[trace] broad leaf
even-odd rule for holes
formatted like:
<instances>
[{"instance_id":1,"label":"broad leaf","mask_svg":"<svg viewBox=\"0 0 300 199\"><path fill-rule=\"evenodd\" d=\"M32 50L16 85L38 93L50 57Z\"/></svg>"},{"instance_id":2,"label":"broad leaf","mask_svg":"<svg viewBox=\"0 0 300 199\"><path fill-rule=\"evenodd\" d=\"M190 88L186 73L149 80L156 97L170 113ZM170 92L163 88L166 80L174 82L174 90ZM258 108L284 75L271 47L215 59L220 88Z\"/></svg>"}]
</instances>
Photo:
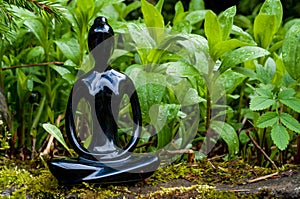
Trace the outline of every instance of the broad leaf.
<instances>
[{"instance_id":1,"label":"broad leaf","mask_svg":"<svg viewBox=\"0 0 300 199\"><path fill-rule=\"evenodd\" d=\"M282 55L284 64L286 69L290 75L290 76L296 80L300 78L300 29L300 24L295 24L287 33L283 42L282 51Z\"/></svg>"},{"instance_id":2,"label":"broad leaf","mask_svg":"<svg viewBox=\"0 0 300 199\"><path fill-rule=\"evenodd\" d=\"M77 12L81 13L81 15L87 15L88 18L86 19L88 20L92 18L94 14L95 5L95 1L93 0L77 0L76 2L76 6Z\"/></svg>"},{"instance_id":3,"label":"broad leaf","mask_svg":"<svg viewBox=\"0 0 300 199\"><path fill-rule=\"evenodd\" d=\"M151 121L150 123L155 127L158 138L158 148L161 148L170 143L172 139L172 135L171 130L168 125L172 120L176 118L181 106L176 104L170 104L160 105L156 104L151 107L149 111L149 114Z\"/></svg>"},{"instance_id":4,"label":"broad leaf","mask_svg":"<svg viewBox=\"0 0 300 199\"><path fill-rule=\"evenodd\" d=\"M160 13L161 13L164 3L164 0L159 0L155 6Z\"/></svg>"},{"instance_id":5,"label":"broad leaf","mask_svg":"<svg viewBox=\"0 0 300 199\"><path fill-rule=\"evenodd\" d=\"M28 80L28 76L26 76L24 72L22 71L24 70L18 69L17 72L17 93L20 99L23 100L24 100L24 96L28 91L28 86L27 88L28 84L27 82Z\"/></svg>"},{"instance_id":6,"label":"broad leaf","mask_svg":"<svg viewBox=\"0 0 300 199\"><path fill-rule=\"evenodd\" d=\"M236 39L229 39L231 40L222 41L215 45L211 51L212 56L215 61L227 52L229 52L239 47L253 45Z\"/></svg>"},{"instance_id":7,"label":"broad leaf","mask_svg":"<svg viewBox=\"0 0 300 199\"><path fill-rule=\"evenodd\" d=\"M250 78L257 79L257 74L252 70L247 68L241 67L236 67L232 69L234 71L241 74L245 75L245 76Z\"/></svg>"},{"instance_id":8,"label":"broad leaf","mask_svg":"<svg viewBox=\"0 0 300 199\"><path fill-rule=\"evenodd\" d=\"M258 44L260 46L263 48L267 49L272 41L275 34L277 30L276 29L277 20L276 22L276 16L272 15L264 15L260 14L255 18L254 25L254 36L255 40Z\"/></svg>"},{"instance_id":9,"label":"broad leaf","mask_svg":"<svg viewBox=\"0 0 300 199\"><path fill-rule=\"evenodd\" d=\"M27 55L27 62L30 63L32 62L38 58L38 59L43 60L45 55L44 48L43 48L40 46L35 46L37 47L33 47L29 52Z\"/></svg>"},{"instance_id":10,"label":"broad leaf","mask_svg":"<svg viewBox=\"0 0 300 199\"><path fill-rule=\"evenodd\" d=\"M205 17L205 22L204 26L205 34L207 38L209 46L209 49L212 50L214 46L218 43L222 41L222 30L217 17L212 11L207 11Z\"/></svg>"},{"instance_id":11,"label":"broad leaf","mask_svg":"<svg viewBox=\"0 0 300 199\"><path fill-rule=\"evenodd\" d=\"M44 31L47 29L44 25L41 19L37 18L32 18L28 20L26 20L24 24L29 28L38 40L41 46L44 46L44 43L48 41L47 36L48 33Z\"/></svg>"},{"instance_id":12,"label":"broad leaf","mask_svg":"<svg viewBox=\"0 0 300 199\"><path fill-rule=\"evenodd\" d=\"M249 33L245 31L241 28L235 25L232 26L232 30L231 34L236 35L239 39L240 40L245 42L250 43L253 45L257 45L255 41L254 41L252 37Z\"/></svg>"},{"instance_id":13,"label":"broad leaf","mask_svg":"<svg viewBox=\"0 0 300 199\"><path fill-rule=\"evenodd\" d=\"M170 122L179 115L178 114L178 113L181 107L181 105L175 104L167 104L161 105L155 104L150 108L149 113L151 120L151 124L155 126L158 133L162 128L162 127Z\"/></svg>"},{"instance_id":14,"label":"broad leaf","mask_svg":"<svg viewBox=\"0 0 300 199\"><path fill-rule=\"evenodd\" d=\"M233 24L233 19L236 14L236 6L234 6L227 9L219 15L218 20L222 29L222 39L223 41L227 40L230 34Z\"/></svg>"},{"instance_id":15,"label":"broad leaf","mask_svg":"<svg viewBox=\"0 0 300 199\"><path fill-rule=\"evenodd\" d=\"M276 70L276 65L273 59L272 58L268 58L265 64L265 66L259 65L261 64L256 64L256 70L257 76L262 83L267 84L271 82L275 74Z\"/></svg>"},{"instance_id":16,"label":"broad leaf","mask_svg":"<svg viewBox=\"0 0 300 199\"><path fill-rule=\"evenodd\" d=\"M136 67L132 69L128 69L126 72L128 76L132 79L137 90L138 95L140 104L141 104L141 109L143 120L143 122L148 123L150 122L149 113L150 108L154 105L156 104L160 104L164 95L165 95L167 82L166 81L166 76L158 73L144 72L140 67Z\"/></svg>"},{"instance_id":17,"label":"broad leaf","mask_svg":"<svg viewBox=\"0 0 300 199\"><path fill-rule=\"evenodd\" d=\"M183 2L179 1L175 4L175 13L173 21L173 25L175 25L179 24L179 22L183 20L187 13L184 12L184 8L182 3Z\"/></svg>"},{"instance_id":18,"label":"broad leaf","mask_svg":"<svg viewBox=\"0 0 300 199\"><path fill-rule=\"evenodd\" d=\"M273 105L276 101L273 99L271 99L265 96L257 96L253 98L252 98L250 102L250 109L254 111L266 109Z\"/></svg>"},{"instance_id":19,"label":"broad leaf","mask_svg":"<svg viewBox=\"0 0 300 199\"><path fill-rule=\"evenodd\" d=\"M273 126L277 121L278 123L278 114L275 112L267 112L263 114L257 119L256 126L259 128L265 128Z\"/></svg>"},{"instance_id":20,"label":"broad leaf","mask_svg":"<svg viewBox=\"0 0 300 199\"><path fill-rule=\"evenodd\" d=\"M294 118L290 115L286 113L281 113L280 116L280 120L282 123L284 125L289 129L298 133L300 133L300 123Z\"/></svg>"},{"instance_id":21,"label":"broad leaf","mask_svg":"<svg viewBox=\"0 0 300 199\"><path fill-rule=\"evenodd\" d=\"M122 15L123 18L127 18L125 17L131 12L141 7L141 2L139 1L135 1L131 3L127 6L126 7Z\"/></svg>"},{"instance_id":22,"label":"broad leaf","mask_svg":"<svg viewBox=\"0 0 300 199\"><path fill-rule=\"evenodd\" d=\"M167 68L166 73L173 76L185 77L189 77L198 76L200 75L199 71L194 67L190 65L183 62L177 61L179 62L170 62L163 64L166 68Z\"/></svg>"},{"instance_id":23,"label":"broad leaf","mask_svg":"<svg viewBox=\"0 0 300 199\"><path fill-rule=\"evenodd\" d=\"M254 36L256 41L259 45L260 46L266 49L268 48L270 44L273 39L273 37L278 30L282 22L283 10L280 0L266 0L263 4L260 10L259 15L255 18L254 25Z\"/></svg>"},{"instance_id":24,"label":"broad leaf","mask_svg":"<svg viewBox=\"0 0 300 199\"><path fill-rule=\"evenodd\" d=\"M268 55L269 53L268 51L262 48L253 46L244 46L232 51L227 53L221 58L222 62L220 69L219 68L220 73L224 72L225 71L229 68L231 67L232 68L238 64L254 59Z\"/></svg>"},{"instance_id":25,"label":"broad leaf","mask_svg":"<svg viewBox=\"0 0 300 199\"><path fill-rule=\"evenodd\" d=\"M258 14L272 15L276 16L276 20L277 22L276 26L276 30L278 30L281 24L283 15L283 10L282 5L280 0L266 0L263 4L260 10L260 13Z\"/></svg>"},{"instance_id":26,"label":"broad leaf","mask_svg":"<svg viewBox=\"0 0 300 199\"><path fill-rule=\"evenodd\" d=\"M157 8L147 1L145 0L141 0L141 8L144 20L147 27L151 27L164 28L164 21L163 17L160 12Z\"/></svg>"},{"instance_id":27,"label":"broad leaf","mask_svg":"<svg viewBox=\"0 0 300 199\"><path fill-rule=\"evenodd\" d=\"M80 55L80 47L78 43L77 39L73 38L62 38L64 39L56 40L55 42L58 47L64 55L67 58L71 60L76 64L79 64L80 60L79 61Z\"/></svg>"},{"instance_id":28,"label":"broad leaf","mask_svg":"<svg viewBox=\"0 0 300 199\"><path fill-rule=\"evenodd\" d=\"M267 97L271 99L274 97L273 91L274 89L274 85L270 84L261 84L260 87L256 88L255 91L258 95Z\"/></svg>"},{"instance_id":29,"label":"broad leaf","mask_svg":"<svg viewBox=\"0 0 300 199\"><path fill-rule=\"evenodd\" d=\"M192 88L192 85L190 85L189 81L185 79L182 79L176 86L172 86L171 88L174 93L174 94L179 103L183 106L188 106L196 104L198 104L205 101L205 99L200 97L196 89Z\"/></svg>"},{"instance_id":30,"label":"broad leaf","mask_svg":"<svg viewBox=\"0 0 300 199\"><path fill-rule=\"evenodd\" d=\"M243 75L239 73L235 72L231 70L228 70L226 71L220 75L220 79L225 89L227 94L230 94L235 91L238 86L245 80L246 76Z\"/></svg>"},{"instance_id":31,"label":"broad leaf","mask_svg":"<svg viewBox=\"0 0 300 199\"><path fill-rule=\"evenodd\" d=\"M65 141L61 132L59 128L56 127L56 126L49 123L46 123L42 125L45 130L60 142L64 147L65 148L69 151L70 151L70 150L65 142Z\"/></svg>"},{"instance_id":32,"label":"broad leaf","mask_svg":"<svg viewBox=\"0 0 300 199\"><path fill-rule=\"evenodd\" d=\"M191 0L189 6L189 11L202 10L206 9L205 8L204 1L202 0Z\"/></svg>"},{"instance_id":33,"label":"broad leaf","mask_svg":"<svg viewBox=\"0 0 300 199\"><path fill-rule=\"evenodd\" d=\"M290 108L299 113L300 113L300 99L293 97L289 99L280 99L279 101Z\"/></svg>"},{"instance_id":34,"label":"broad leaf","mask_svg":"<svg viewBox=\"0 0 300 199\"><path fill-rule=\"evenodd\" d=\"M284 150L288 145L289 141L290 138L288 133L286 129L281 125L277 123L273 126L273 127L271 131L271 137L274 143L280 150Z\"/></svg>"},{"instance_id":35,"label":"broad leaf","mask_svg":"<svg viewBox=\"0 0 300 199\"><path fill-rule=\"evenodd\" d=\"M205 17L207 11L205 10L198 10L190 12L186 15L185 20L189 21L191 25L193 25L202 21L206 18Z\"/></svg>"},{"instance_id":36,"label":"broad leaf","mask_svg":"<svg viewBox=\"0 0 300 199\"><path fill-rule=\"evenodd\" d=\"M278 93L278 97L280 100L285 99L289 99L293 97L296 93L296 91L292 88L286 88L282 90Z\"/></svg>"},{"instance_id":37,"label":"broad leaf","mask_svg":"<svg viewBox=\"0 0 300 199\"><path fill-rule=\"evenodd\" d=\"M232 157L236 155L239 151L239 140L237 134L235 130L232 126L227 123L219 121L215 121L215 120L211 122L210 128L212 129L221 136L221 138L225 141L228 146L229 152L229 156Z\"/></svg>"},{"instance_id":38,"label":"broad leaf","mask_svg":"<svg viewBox=\"0 0 300 199\"><path fill-rule=\"evenodd\" d=\"M51 69L52 68L61 75L61 77L69 82L69 84L72 84L70 85L74 84L75 80L75 76L67 69L64 67L55 65L51 65Z\"/></svg>"}]
</instances>

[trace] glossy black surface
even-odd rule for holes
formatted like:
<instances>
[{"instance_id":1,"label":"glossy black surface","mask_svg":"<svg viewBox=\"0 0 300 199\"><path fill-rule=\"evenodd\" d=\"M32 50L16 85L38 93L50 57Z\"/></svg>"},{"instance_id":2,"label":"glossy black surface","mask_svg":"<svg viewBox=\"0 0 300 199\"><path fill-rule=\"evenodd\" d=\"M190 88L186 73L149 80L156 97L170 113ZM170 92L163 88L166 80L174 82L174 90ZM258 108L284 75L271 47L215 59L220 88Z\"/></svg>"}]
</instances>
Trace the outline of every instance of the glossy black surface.
<instances>
[{"instance_id":1,"label":"glossy black surface","mask_svg":"<svg viewBox=\"0 0 300 199\"><path fill-rule=\"evenodd\" d=\"M152 154L142 155L132 153L138 142L141 131L142 117L138 97L132 82L126 75L112 69L107 66L108 60L113 50L114 41L113 38L114 33L104 17L97 17L89 32L88 44L93 56L95 60L95 68L77 80L72 89L67 106L65 124L68 141L79 156L78 158L60 159L54 159L49 164L49 168L55 177L63 184L69 184L85 182L102 183L120 183L138 181L150 176L157 168L160 162L157 156ZM93 132L91 142L88 148L82 146L78 137L74 119L75 112L81 99L85 99L91 108L92 123L91 127ZM117 121L120 103L124 95L129 96L133 118L133 131L129 143L123 148L117 140L118 128Z\"/></svg>"}]
</instances>

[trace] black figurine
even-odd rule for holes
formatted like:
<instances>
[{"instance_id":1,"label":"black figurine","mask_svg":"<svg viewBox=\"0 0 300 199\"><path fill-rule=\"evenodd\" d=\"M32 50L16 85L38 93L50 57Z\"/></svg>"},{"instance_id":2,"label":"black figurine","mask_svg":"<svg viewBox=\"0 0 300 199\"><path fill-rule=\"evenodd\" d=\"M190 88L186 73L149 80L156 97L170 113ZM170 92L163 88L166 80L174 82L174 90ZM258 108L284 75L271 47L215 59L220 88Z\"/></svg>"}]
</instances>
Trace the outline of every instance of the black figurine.
<instances>
[{"instance_id":1,"label":"black figurine","mask_svg":"<svg viewBox=\"0 0 300 199\"><path fill-rule=\"evenodd\" d=\"M150 176L156 170L160 163L158 157L153 154L136 154L132 153L137 145L141 131L142 119L138 97L132 82L127 76L108 67L108 60L114 48L113 30L107 22L106 17L97 17L89 31L88 40L89 48L95 60L95 65L92 70L77 80L72 89L67 106L65 123L67 136L69 142L78 155L78 158L53 159L49 164L49 168L52 173L58 180L61 184L71 184L84 182L105 183L119 183L139 181ZM74 120L74 114L81 99L85 99L91 108L92 124L93 133L91 142L88 148L83 147L78 138ZM116 121L118 117L120 103L124 95L128 95L132 109L133 121L133 131L131 139L126 147L122 148L118 142L117 136L118 130L118 126Z\"/></svg>"}]
</instances>

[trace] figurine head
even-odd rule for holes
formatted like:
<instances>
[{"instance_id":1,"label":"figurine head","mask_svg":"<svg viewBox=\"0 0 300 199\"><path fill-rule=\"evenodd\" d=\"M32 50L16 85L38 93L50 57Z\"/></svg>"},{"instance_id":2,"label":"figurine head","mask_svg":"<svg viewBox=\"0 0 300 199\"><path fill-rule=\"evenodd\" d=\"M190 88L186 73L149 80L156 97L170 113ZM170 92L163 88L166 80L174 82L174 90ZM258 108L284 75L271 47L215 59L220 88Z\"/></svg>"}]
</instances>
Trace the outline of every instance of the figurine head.
<instances>
[{"instance_id":1,"label":"figurine head","mask_svg":"<svg viewBox=\"0 0 300 199\"><path fill-rule=\"evenodd\" d=\"M94 23L91 27L89 31L88 38L88 43L89 49L92 53L94 57L96 66L97 68L97 65L103 67L106 65L113 51L114 47L114 32L112 28L108 23L106 18L102 16L98 16L94 21Z\"/></svg>"}]
</instances>

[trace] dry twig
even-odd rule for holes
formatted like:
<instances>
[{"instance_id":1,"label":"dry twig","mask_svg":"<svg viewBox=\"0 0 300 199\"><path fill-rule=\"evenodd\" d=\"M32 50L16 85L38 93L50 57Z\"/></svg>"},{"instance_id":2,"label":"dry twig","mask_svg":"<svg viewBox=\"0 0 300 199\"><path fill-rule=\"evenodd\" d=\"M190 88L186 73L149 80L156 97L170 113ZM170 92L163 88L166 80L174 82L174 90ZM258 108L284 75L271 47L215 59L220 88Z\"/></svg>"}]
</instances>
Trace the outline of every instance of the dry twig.
<instances>
[{"instance_id":1,"label":"dry twig","mask_svg":"<svg viewBox=\"0 0 300 199\"><path fill-rule=\"evenodd\" d=\"M13 66L5 68L2 68L3 71L8 70L19 68L33 67L42 66L47 66L52 64L57 65L64 65L64 62L60 62L56 61L54 62L47 62L43 63L31 64L26 64Z\"/></svg>"},{"instance_id":2,"label":"dry twig","mask_svg":"<svg viewBox=\"0 0 300 199\"><path fill-rule=\"evenodd\" d=\"M274 162L265 152L257 143L252 137L253 136L251 136L249 131L246 131L247 136L248 136L257 149L263 154L274 167L278 172L278 168Z\"/></svg>"},{"instance_id":3,"label":"dry twig","mask_svg":"<svg viewBox=\"0 0 300 199\"><path fill-rule=\"evenodd\" d=\"M253 183L256 182L270 178L277 176L279 177L279 173L277 172L267 175L263 176L250 180L246 181L249 183Z\"/></svg>"}]
</instances>

